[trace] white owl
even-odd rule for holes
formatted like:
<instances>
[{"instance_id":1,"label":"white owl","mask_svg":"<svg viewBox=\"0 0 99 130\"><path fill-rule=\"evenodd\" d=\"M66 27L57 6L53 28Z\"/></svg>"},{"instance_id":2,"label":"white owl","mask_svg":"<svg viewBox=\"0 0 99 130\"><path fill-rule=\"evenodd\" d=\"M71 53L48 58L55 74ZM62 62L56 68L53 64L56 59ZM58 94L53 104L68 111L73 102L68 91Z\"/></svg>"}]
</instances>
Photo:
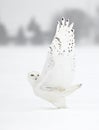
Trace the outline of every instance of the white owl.
<instances>
[{"instance_id":1,"label":"white owl","mask_svg":"<svg viewBox=\"0 0 99 130\"><path fill-rule=\"evenodd\" d=\"M43 70L41 74L40 74L37 72L32 72L28 74L28 78L33 88L35 94L41 98L42 98L48 101L54 105L58 108L64 108L66 107L65 96L69 95L70 94L81 86L81 84L73 85L72 86L72 82L74 74L74 69L75 51L75 42L74 35L73 22L70 26L69 24L69 20L65 20L65 18L62 18L61 22L58 21L57 26L56 33L52 42L49 48L47 59Z\"/></svg>"}]
</instances>

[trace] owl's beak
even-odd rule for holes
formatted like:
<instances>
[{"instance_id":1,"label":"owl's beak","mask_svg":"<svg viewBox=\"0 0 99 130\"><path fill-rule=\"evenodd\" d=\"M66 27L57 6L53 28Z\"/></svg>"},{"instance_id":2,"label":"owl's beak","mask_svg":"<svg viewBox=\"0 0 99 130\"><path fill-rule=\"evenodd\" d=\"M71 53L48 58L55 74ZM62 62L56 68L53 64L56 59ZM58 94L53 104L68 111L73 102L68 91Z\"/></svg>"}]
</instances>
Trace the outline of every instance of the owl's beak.
<instances>
[{"instance_id":1,"label":"owl's beak","mask_svg":"<svg viewBox=\"0 0 99 130\"><path fill-rule=\"evenodd\" d=\"M34 79L37 80L37 78Z\"/></svg>"}]
</instances>

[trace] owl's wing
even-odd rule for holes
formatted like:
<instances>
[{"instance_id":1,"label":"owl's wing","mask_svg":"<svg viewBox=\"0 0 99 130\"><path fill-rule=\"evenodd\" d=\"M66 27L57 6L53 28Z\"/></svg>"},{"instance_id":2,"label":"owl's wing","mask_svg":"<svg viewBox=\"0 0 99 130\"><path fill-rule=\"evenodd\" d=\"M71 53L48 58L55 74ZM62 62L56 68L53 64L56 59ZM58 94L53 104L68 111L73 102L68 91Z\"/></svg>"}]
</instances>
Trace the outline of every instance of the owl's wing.
<instances>
[{"instance_id":1,"label":"owl's wing","mask_svg":"<svg viewBox=\"0 0 99 130\"><path fill-rule=\"evenodd\" d=\"M58 63L56 59L61 56L65 58L64 59L65 61L66 57L71 60L67 60L73 63L71 64L74 64L74 53L75 43L74 34L73 23L71 24L69 24L69 20L65 20L65 18L62 18L61 22L58 21L55 35L51 44L49 47L48 55L47 58L44 68L42 72L43 75L49 72L55 65L55 64L59 64Z\"/></svg>"}]
</instances>

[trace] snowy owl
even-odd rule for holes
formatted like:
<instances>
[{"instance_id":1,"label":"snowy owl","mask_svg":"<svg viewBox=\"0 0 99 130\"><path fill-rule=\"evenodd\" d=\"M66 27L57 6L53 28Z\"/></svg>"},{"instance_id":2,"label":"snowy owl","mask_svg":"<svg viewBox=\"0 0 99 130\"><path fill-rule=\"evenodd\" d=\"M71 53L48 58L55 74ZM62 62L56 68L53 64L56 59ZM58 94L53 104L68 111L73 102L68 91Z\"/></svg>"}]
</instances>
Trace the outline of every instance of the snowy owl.
<instances>
[{"instance_id":1,"label":"snowy owl","mask_svg":"<svg viewBox=\"0 0 99 130\"><path fill-rule=\"evenodd\" d=\"M69 20L65 20L65 18L62 18L61 22L58 21L57 24L56 32L52 42L49 47L49 49L47 59L44 68L40 75L39 73L34 71L29 73L28 76L29 81L33 88L34 93L41 98L42 98L48 101L58 108L65 108L66 106L65 97L73 92L77 89L80 88L81 84L73 85L72 86L72 82L74 74L75 50L75 43L74 34L73 23L71 24L69 24Z\"/></svg>"}]
</instances>

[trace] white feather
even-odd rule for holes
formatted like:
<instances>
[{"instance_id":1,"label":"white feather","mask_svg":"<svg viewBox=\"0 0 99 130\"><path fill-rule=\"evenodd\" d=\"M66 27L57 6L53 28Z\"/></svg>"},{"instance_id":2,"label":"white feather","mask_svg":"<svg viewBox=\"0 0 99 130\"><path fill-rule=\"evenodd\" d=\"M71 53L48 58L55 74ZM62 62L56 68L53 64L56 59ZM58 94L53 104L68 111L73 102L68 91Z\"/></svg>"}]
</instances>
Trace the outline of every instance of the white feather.
<instances>
[{"instance_id":1,"label":"white feather","mask_svg":"<svg viewBox=\"0 0 99 130\"><path fill-rule=\"evenodd\" d=\"M49 45L49 50L46 62L39 79L35 86L33 88L35 89L33 89L37 96L47 100L52 103L59 108L61 108L65 107L65 96L71 93L81 86L82 85L76 85L72 86L72 82L74 74L74 65L75 47L75 42L74 35L73 22L70 26L69 24L69 20L66 21L63 17L61 23L58 20L56 31L56 33L52 42L50 46ZM33 82L34 84L34 79Z\"/></svg>"}]
</instances>

